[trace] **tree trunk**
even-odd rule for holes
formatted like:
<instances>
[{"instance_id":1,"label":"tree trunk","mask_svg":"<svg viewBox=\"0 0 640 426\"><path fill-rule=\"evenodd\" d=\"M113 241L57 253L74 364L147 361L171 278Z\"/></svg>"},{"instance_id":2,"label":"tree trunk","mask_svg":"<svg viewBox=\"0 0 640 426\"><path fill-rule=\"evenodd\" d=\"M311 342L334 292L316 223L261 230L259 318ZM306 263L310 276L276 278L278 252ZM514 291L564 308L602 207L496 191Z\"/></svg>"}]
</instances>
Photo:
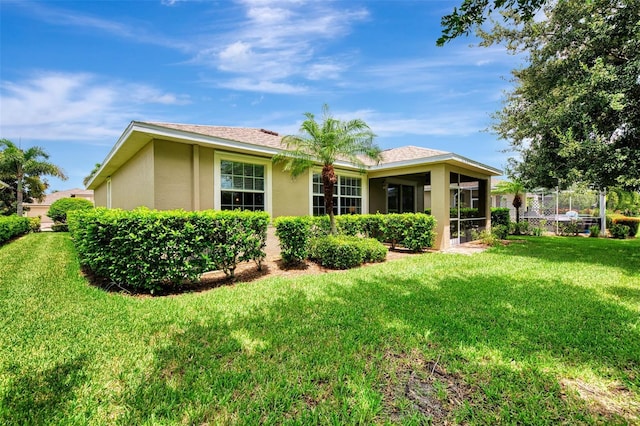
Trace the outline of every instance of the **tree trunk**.
<instances>
[{"instance_id":1,"label":"tree trunk","mask_svg":"<svg viewBox=\"0 0 640 426\"><path fill-rule=\"evenodd\" d=\"M520 220L520 214L519 210L522 205L522 199L519 194L515 194L514 197L513 203L512 203L516 210L516 226L515 233L516 235L520 235L520 228L518 224L519 224Z\"/></svg>"},{"instance_id":2,"label":"tree trunk","mask_svg":"<svg viewBox=\"0 0 640 426\"><path fill-rule=\"evenodd\" d=\"M337 228L335 223L335 219L333 209L334 205L333 200L334 190L334 186L337 181L337 179L333 165L329 164L324 164L322 171L322 178L324 189L324 195L325 209L328 215L329 213L330 225L330 235L337 235Z\"/></svg>"},{"instance_id":3,"label":"tree trunk","mask_svg":"<svg viewBox=\"0 0 640 426\"><path fill-rule=\"evenodd\" d=\"M22 167L19 166L17 173L17 192L16 196L17 210L17 216L22 218L23 214L23 176Z\"/></svg>"}]
</instances>

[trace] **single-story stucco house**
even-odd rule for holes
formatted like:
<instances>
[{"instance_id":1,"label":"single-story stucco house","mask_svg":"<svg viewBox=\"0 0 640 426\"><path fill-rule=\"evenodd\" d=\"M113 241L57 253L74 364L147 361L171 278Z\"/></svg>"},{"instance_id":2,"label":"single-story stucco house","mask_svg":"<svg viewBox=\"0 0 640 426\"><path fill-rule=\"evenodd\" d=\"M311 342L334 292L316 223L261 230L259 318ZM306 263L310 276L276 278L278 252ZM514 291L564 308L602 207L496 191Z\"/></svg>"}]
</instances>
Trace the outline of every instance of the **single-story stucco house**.
<instances>
[{"instance_id":1,"label":"single-story stucco house","mask_svg":"<svg viewBox=\"0 0 640 426\"><path fill-rule=\"evenodd\" d=\"M25 216L30 217L41 217L41 229L46 230L50 229L53 224L53 219L46 215L52 203L63 198L83 198L94 202L94 195L92 190L87 190L79 188L67 189L69 190L56 191L46 195L42 202L24 203L25 211Z\"/></svg>"},{"instance_id":2,"label":"single-story stucco house","mask_svg":"<svg viewBox=\"0 0 640 426\"><path fill-rule=\"evenodd\" d=\"M141 206L159 210L178 209L193 210L216 209L238 209L263 210L275 217L286 215L313 215L324 214L323 190L320 176L321 166L294 179L278 165L272 165L271 157L285 149L278 133L263 129L133 121L126 129L88 184L88 188L94 190L96 206L131 209ZM335 201L336 214L364 213L421 212L428 207L437 220L437 248L443 249L459 242L460 222L450 212L456 205L457 194L465 184L472 182L478 187L476 205L482 213L478 220L482 228L490 223L490 178L502 174L499 170L453 153L412 146L406 146L383 151L380 164L368 162L363 174L355 165L341 160L334 165L338 176ZM429 205L425 205L424 186L430 185Z\"/></svg>"}]
</instances>

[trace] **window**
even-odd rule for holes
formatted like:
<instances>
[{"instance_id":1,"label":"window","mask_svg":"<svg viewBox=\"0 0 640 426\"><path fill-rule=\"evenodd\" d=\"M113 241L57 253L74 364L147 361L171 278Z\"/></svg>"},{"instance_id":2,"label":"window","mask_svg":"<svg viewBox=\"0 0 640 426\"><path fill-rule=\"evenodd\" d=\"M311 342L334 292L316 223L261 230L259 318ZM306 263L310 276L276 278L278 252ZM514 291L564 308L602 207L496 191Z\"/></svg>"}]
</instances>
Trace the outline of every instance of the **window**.
<instances>
[{"instance_id":1,"label":"window","mask_svg":"<svg viewBox=\"0 0 640 426\"><path fill-rule=\"evenodd\" d=\"M227 160L221 160L220 164L221 180L221 210L228 210L238 209L255 211L256 210L265 210L265 166L261 165Z\"/></svg>"},{"instance_id":2,"label":"window","mask_svg":"<svg viewBox=\"0 0 640 426\"><path fill-rule=\"evenodd\" d=\"M106 207L111 209L112 205L112 188L111 179L109 176L106 181Z\"/></svg>"},{"instance_id":3,"label":"window","mask_svg":"<svg viewBox=\"0 0 640 426\"><path fill-rule=\"evenodd\" d=\"M334 186L334 214L360 214L362 211L362 178L343 176L338 176L338 181ZM313 173L313 215L315 216L327 214L324 203L324 187L320 173Z\"/></svg>"}]
</instances>

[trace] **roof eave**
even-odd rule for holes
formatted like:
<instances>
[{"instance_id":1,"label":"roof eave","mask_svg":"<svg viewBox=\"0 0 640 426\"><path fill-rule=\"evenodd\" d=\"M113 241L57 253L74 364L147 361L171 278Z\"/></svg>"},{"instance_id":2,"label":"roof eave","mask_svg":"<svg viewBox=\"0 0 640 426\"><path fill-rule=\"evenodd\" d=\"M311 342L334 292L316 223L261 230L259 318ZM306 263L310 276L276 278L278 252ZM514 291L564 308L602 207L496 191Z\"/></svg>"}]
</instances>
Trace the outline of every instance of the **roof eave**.
<instances>
[{"instance_id":1,"label":"roof eave","mask_svg":"<svg viewBox=\"0 0 640 426\"><path fill-rule=\"evenodd\" d=\"M459 155L454 153L445 153L429 157L417 158L408 160L385 163L377 165L369 166L368 170L385 170L437 163L449 161L453 161L485 171L488 175L497 176L504 174L501 170L481 163Z\"/></svg>"}]
</instances>

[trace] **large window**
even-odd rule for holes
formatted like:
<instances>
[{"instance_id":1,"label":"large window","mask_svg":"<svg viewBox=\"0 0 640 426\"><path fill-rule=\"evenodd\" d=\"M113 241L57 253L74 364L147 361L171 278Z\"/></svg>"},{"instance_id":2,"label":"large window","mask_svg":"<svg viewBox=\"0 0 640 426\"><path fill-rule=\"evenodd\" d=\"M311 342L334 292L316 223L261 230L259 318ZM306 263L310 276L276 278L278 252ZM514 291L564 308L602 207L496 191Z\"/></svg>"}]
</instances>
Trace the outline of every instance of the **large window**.
<instances>
[{"instance_id":1,"label":"large window","mask_svg":"<svg viewBox=\"0 0 640 426\"><path fill-rule=\"evenodd\" d=\"M334 214L360 214L362 211L362 179L356 177L338 176L338 180L334 187ZM313 173L313 215L317 216L326 214L324 202L324 187L320 173Z\"/></svg>"},{"instance_id":2,"label":"large window","mask_svg":"<svg viewBox=\"0 0 640 426\"><path fill-rule=\"evenodd\" d=\"M221 160L220 164L221 180L221 210L228 210L238 209L255 211L256 210L265 210L265 166L261 165L227 160Z\"/></svg>"}]
</instances>

